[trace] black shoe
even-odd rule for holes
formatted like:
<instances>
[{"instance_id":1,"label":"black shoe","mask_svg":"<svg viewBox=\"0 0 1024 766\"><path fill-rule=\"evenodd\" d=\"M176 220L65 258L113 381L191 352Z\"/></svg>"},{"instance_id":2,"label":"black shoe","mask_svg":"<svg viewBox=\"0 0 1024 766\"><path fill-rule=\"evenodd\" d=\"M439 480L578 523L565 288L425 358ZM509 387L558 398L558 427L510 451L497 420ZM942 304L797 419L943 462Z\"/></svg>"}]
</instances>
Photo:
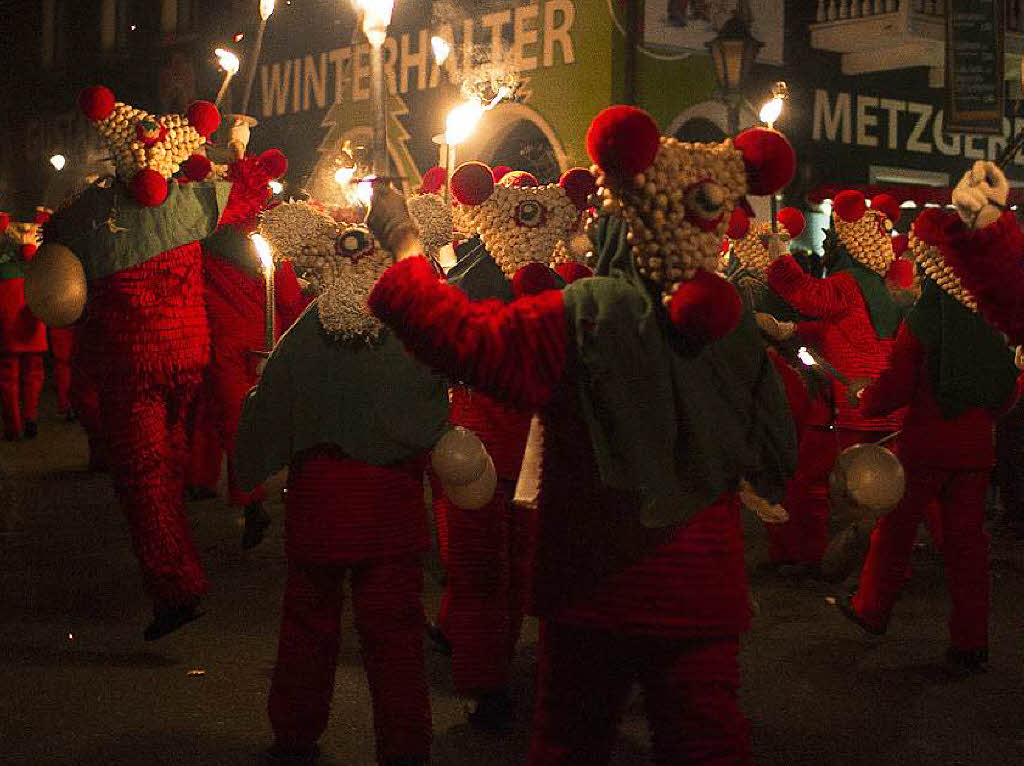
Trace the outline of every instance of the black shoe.
<instances>
[{"instance_id":1,"label":"black shoe","mask_svg":"<svg viewBox=\"0 0 1024 766\"><path fill-rule=\"evenodd\" d=\"M299 748L293 749L275 745L264 752L262 762L268 766L306 766L314 764L318 761L320 753L319 747L315 744L307 748Z\"/></svg>"},{"instance_id":2,"label":"black shoe","mask_svg":"<svg viewBox=\"0 0 1024 766\"><path fill-rule=\"evenodd\" d=\"M167 610L155 608L153 621L144 631L144 641L154 641L171 633L202 616L203 612L199 608L199 602L197 600L187 604Z\"/></svg>"},{"instance_id":3,"label":"black shoe","mask_svg":"<svg viewBox=\"0 0 1024 766\"><path fill-rule=\"evenodd\" d=\"M853 594L845 594L835 598L834 604L842 615L866 632L872 635L878 636L886 634L887 629L887 625L876 625L867 621L857 613L852 603Z\"/></svg>"},{"instance_id":4,"label":"black shoe","mask_svg":"<svg viewBox=\"0 0 1024 766\"><path fill-rule=\"evenodd\" d=\"M982 673L987 671L987 665L989 658L989 653L987 648L983 649L962 649L955 647L951 647L947 650L946 657L948 662L957 667L968 671L972 673Z\"/></svg>"},{"instance_id":5,"label":"black shoe","mask_svg":"<svg viewBox=\"0 0 1024 766\"><path fill-rule=\"evenodd\" d=\"M255 502L248 505L244 510L244 527L241 540L241 546L243 550L249 550L257 546L263 541L266 529L271 525L271 518L260 502Z\"/></svg>"},{"instance_id":6,"label":"black shoe","mask_svg":"<svg viewBox=\"0 0 1024 766\"><path fill-rule=\"evenodd\" d=\"M427 635L435 651L440 654L447 656L451 656L452 652L452 647L450 641L442 630L436 623L428 622L426 628Z\"/></svg>"},{"instance_id":7,"label":"black shoe","mask_svg":"<svg viewBox=\"0 0 1024 766\"><path fill-rule=\"evenodd\" d=\"M468 706L467 715L469 724L479 730L489 732L502 732L509 728L512 722L512 704L507 692L503 690L482 693L472 705Z\"/></svg>"},{"instance_id":8,"label":"black shoe","mask_svg":"<svg viewBox=\"0 0 1024 766\"><path fill-rule=\"evenodd\" d=\"M25 422L24 429L24 438L29 439L35 438L39 433L38 422L29 420Z\"/></svg>"}]
</instances>

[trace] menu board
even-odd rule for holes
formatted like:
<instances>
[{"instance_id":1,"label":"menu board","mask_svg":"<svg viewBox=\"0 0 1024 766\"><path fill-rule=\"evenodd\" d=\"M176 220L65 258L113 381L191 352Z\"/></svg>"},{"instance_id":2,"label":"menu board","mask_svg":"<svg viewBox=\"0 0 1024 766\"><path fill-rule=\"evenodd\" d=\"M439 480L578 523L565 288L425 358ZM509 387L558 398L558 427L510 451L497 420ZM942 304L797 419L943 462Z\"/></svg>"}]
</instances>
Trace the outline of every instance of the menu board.
<instances>
[{"instance_id":1,"label":"menu board","mask_svg":"<svg viewBox=\"0 0 1024 766\"><path fill-rule=\"evenodd\" d=\"M1004 34L1004 0L946 0L946 12L947 24L945 82L947 103L945 114L945 132L953 132L1002 134L1004 111Z\"/></svg>"}]
</instances>

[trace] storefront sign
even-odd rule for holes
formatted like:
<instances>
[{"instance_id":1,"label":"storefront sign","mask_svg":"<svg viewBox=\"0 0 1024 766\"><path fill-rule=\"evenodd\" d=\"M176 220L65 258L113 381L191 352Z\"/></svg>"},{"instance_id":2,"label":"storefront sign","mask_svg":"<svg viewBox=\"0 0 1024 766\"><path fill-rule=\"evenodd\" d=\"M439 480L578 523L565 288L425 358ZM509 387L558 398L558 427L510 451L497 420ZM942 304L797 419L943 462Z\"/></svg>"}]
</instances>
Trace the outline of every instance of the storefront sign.
<instances>
[{"instance_id":1,"label":"storefront sign","mask_svg":"<svg viewBox=\"0 0 1024 766\"><path fill-rule=\"evenodd\" d=\"M1004 0L946 0L946 130L953 132L987 133L1002 134L1004 108Z\"/></svg>"}]
</instances>

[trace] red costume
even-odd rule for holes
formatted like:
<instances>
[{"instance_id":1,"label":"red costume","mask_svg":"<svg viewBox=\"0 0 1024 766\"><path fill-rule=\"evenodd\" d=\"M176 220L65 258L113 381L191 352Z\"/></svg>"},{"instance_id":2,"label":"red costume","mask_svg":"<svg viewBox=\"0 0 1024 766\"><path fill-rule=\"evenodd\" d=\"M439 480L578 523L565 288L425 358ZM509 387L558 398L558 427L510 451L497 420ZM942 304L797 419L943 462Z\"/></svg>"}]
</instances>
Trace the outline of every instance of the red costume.
<instances>
[{"instance_id":1,"label":"red costume","mask_svg":"<svg viewBox=\"0 0 1024 766\"><path fill-rule=\"evenodd\" d=\"M74 346L74 331L69 328L48 328L49 344L52 356L54 381L57 398L57 408L58 414L69 415L73 412L72 398L71 394L72 386L72 362Z\"/></svg>"},{"instance_id":2,"label":"red costume","mask_svg":"<svg viewBox=\"0 0 1024 766\"><path fill-rule=\"evenodd\" d=\"M0 238L7 240L0 255L7 254L7 259L0 257L0 414L3 420L4 437L9 440L19 439L23 435L31 437L36 433L40 399L44 381L44 356L47 350L46 327L32 315L25 303L24 266L35 254L35 245L24 243L18 246L1 231Z\"/></svg>"},{"instance_id":3,"label":"red costume","mask_svg":"<svg viewBox=\"0 0 1024 766\"><path fill-rule=\"evenodd\" d=\"M201 241L219 225L247 220L262 202L247 185L201 182L205 174L188 174L196 183L169 182L168 150L152 155L173 129L182 137L173 152L201 144L220 121L212 105L199 103L190 107L188 118L133 114L104 87L85 91L79 103L117 153L118 169L129 183L88 189L62 209L48 224L45 241L65 245L80 259L88 282L88 300L77 333L82 370L98 392L100 425L112 479L130 528L145 587L154 602L154 621L145 631L146 640L158 638L199 616L197 602L209 586L193 540L183 501L186 457L186 421L210 354L209 330L203 297ZM138 170L138 157L121 151L119 141L137 135L147 148L140 151L148 165ZM121 113L136 127L121 129L114 118ZM209 162L202 158L184 163L186 170Z\"/></svg>"},{"instance_id":4,"label":"red costume","mask_svg":"<svg viewBox=\"0 0 1024 766\"><path fill-rule=\"evenodd\" d=\"M926 273L924 292L899 333L889 367L862 393L862 408L868 417L885 415L904 406L908 407L897 449L907 474L907 491L898 507L880 520L872 535L870 550L851 607L860 623L877 632L883 632L906 575L918 527L931 503L938 503L943 533L942 553L953 607L949 625L953 650L983 661L987 654L990 583L984 497L995 461L994 419L1013 405L1019 393L1010 349L974 312L974 298L955 281L937 253L945 222L939 212L925 211L915 225L914 248Z\"/></svg>"},{"instance_id":5,"label":"red costume","mask_svg":"<svg viewBox=\"0 0 1024 766\"><path fill-rule=\"evenodd\" d=\"M482 441L494 462L500 485L489 505L475 511L457 508L442 491L435 494L434 510L442 558L446 571L446 585L438 617L438 627L451 644L453 682L457 692L486 698L505 690L524 615L532 541L533 510L511 504L530 430L531 412L498 401L466 386L454 386L451 395L451 424L469 428ZM594 179L584 170L568 171L560 184L541 187L531 174L500 168L493 171L478 162L461 167L452 178L452 193L461 204L460 213L467 224L480 230L482 243L463 254L447 276L472 298L500 298L507 300L553 288L561 281L546 265L557 244L563 243L578 220ZM537 205L536 219L524 224L519 211L529 204ZM528 245L517 239L521 232L538 232L544 239ZM505 701L492 698L484 706L504 707ZM573 195L582 178L584 193ZM480 715L471 719L492 726Z\"/></svg>"},{"instance_id":6,"label":"red costume","mask_svg":"<svg viewBox=\"0 0 1024 766\"><path fill-rule=\"evenodd\" d=\"M767 470L760 472L778 494L783 479L767 442L740 429L727 448L728 428L712 434L712 409L726 420L754 414L774 422L775 446L792 445L792 432L782 390L751 319L740 322L739 298L727 283L705 271L674 286L665 316L650 324L653 297L634 267L625 227L615 220L601 222L599 277L504 304L494 301L474 302L438 281L426 259L413 258L397 263L378 281L370 300L371 308L394 328L416 356L481 390L538 414L545 430L531 607L542 618L537 705L530 764L603 764L608 758L618 716L633 681L643 683L659 763L748 763L747 725L736 704L738 636L750 620L736 488L755 460ZM696 172L744 175L741 152L704 155L692 145L660 145L653 121L639 110L619 106L601 114L591 128L591 154L607 173L630 179L653 163L656 154L680 151L682 163L705 163ZM691 234L702 250L716 251L728 213L746 188L722 187L727 198L712 210L681 202L679 212L700 221ZM708 342L720 363L718 382L730 379L736 399L722 411L716 408L723 389L702 371L708 355L687 356ZM658 486L664 465L673 476L696 480L688 493L669 477L666 487ZM618 151L646 156L636 164L616 162ZM702 462L708 470L692 473L679 463ZM690 440L691 449L673 450L677 438ZM685 381L695 386L685 393L671 383ZM666 437L666 450L646 449ZM639 122L643 141L627 128ZM605 471L618 473L609 485ZM740 460L723 459L747 451Z\"/></svg>"},{"instance_id":7,"label":"red costume","mask_svg":"<svg viewBox=\"0 0 1024 766\"><path fill-rule=\"evenodd\" d=\"M848 214L837 196L837 226L855 226L881 232L876 251L865 253L855 247L835 258L828 277L818 279L807 274L791 255L772 262L767 271L767 283L788 305L808 319L796 322L796 333L801 343L817 351L846 380L876 377L887 365L898 319L896 309L881 277L894 255L883 226L898 215L876 200L871 210L863 208L863 196L859 200L861 207ZM818 567L827 546L828 477L840 452L856 443L875 441L899 427L899 413L868 417L847 402L846 385L831 374L830 400L814 400L806 410L806 426L801 437L798 469L784 503L790 521L768 527L772 560L777 563L794 563ZM847 213L848 222L838 218Z\"/></svg>"}]
</instances>

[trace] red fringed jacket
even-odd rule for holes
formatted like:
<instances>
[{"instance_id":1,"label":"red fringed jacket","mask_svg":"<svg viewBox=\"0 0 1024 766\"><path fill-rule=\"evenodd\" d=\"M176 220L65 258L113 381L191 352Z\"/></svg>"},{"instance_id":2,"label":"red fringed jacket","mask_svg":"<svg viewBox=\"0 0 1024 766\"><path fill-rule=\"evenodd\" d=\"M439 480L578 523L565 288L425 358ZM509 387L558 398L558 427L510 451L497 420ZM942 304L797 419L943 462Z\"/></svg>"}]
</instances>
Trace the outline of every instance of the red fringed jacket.
<instances>
[{"instance_id":1,"label":"red fringed jacket","mask_svg":"<svg viewBox=\"0 0 1024 766\"><path fill-rule=\"evenodd\" d=\"M1017 390L999 414L975 407L967 410L953 420L945 419L933 391L925 348L906 322L900 328L889 367L863 392L861 407L867 417L883 416L903 407L908 407L898 443L898 453L904 461L947 470L989 470L995 463L994 427L996 418L1011 407L1020 395L1022 378L1018 378Z\"/></svg>"},{"instance_id":2,"label":"red fringed jacket","mask_svg":"<svg viewBox=\"0 0 1024 766\"><path fill-rule=\"evenodd\" d=\"M677 636L736 635L748 627L749 615L738 501L728 494L680 527L661 529L644 528L631 510L636 498L605 486L600 479L578 393L579 366L572 349L562 292L551 290L507 304L494 300L472 302L458 289L442 284L426 259L413 258L397 263L382 276L369 299L372 310L392 326L416 357L480 390L528 411L539 411L544 426L543 461L532 605L534 613L547 618L636 633Z\"/></svg>"},{"instance_id":3,"label":"red fringed jacket","mask_svg":"<svg viewBox=\"0 0 1024 766\"><path fill-rule=\"evenodd\" d=\"M846 378L875 378L886 368L894 341L878 338L858 284L852 276L843 272L824 278L814 278L807 274L791 256L785 256L772 263L767 272L768 283L794 309L814 319L797 323L797 332L802 341L815 349ZM899 428L901 417L889 413L883 416L869 417L848 403L845 385L832 378L832 394L835 407L835 425L851 430L890 431ZM826 426L832 424L832 415L827 408L811 407L808 413L808 426Z\"/></svg>"},{"instance_id":4,"label":"red fringed jacket","mask_svg":"<svg viewBox=\"0 0 1024 766\"><path fill-rule=\"evenodd\" d=\"M1024 345L1024 235L1014 213L1006 211L995 223L978 230L967 229L957 217L949 218L939 247L946 262L950 264L963 284L976 299L981 315L994 326L1007 335L1013 345Z\"/></svg>"}]
</instances>

